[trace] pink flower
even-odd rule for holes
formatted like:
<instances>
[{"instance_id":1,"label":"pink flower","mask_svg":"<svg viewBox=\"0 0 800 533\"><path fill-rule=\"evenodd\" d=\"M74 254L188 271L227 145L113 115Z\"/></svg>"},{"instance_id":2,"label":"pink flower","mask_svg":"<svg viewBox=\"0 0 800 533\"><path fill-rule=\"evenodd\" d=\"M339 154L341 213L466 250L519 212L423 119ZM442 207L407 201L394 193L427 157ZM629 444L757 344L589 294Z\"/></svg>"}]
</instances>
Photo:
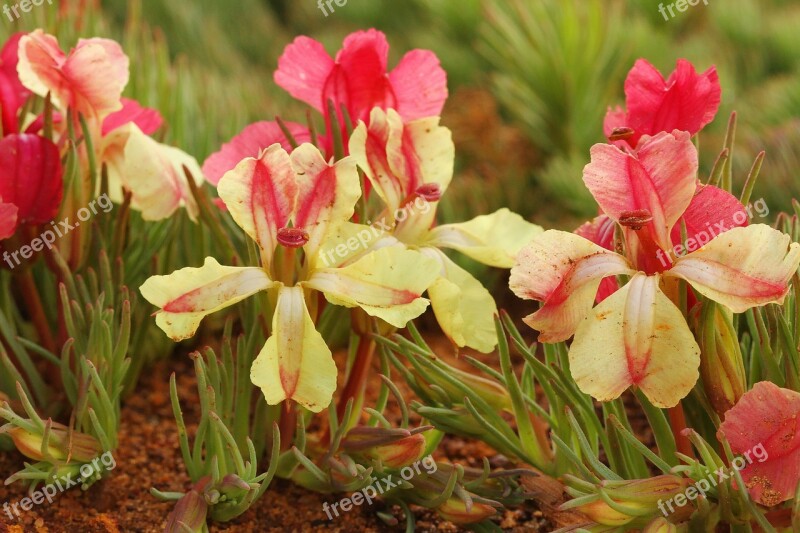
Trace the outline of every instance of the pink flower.
<instances>
[{"instance_id":1,"label":"pink flower","mask_svg":"<svg viewBox=\"0 0 800 533\"><path fill-rule=\"evenodd\" d=\"M632 147L636 147L642 136L677 130L686 131L693 135L700 131L705 125L712 121L719 107L721 96L721 91L716 70L713 66L703 73L698 75L691 62L683 59L678 60L676 68L666 81L655 67L644 59L639 59L629 73L625 83L627 113L619 109L609 109L605 119L604 128L605 135L610 138L614 129L625 127L633 130L633 134L624 140Z\"/></svg>"},{"instance_id":2,"label":"pink flower","mask_svg":"<svg viewBox=\"0 0 800 533\"><path fill-rule=\"evenodd\" d=\"M20 224L42 224L49 221L56 216L63 196L63 169L58 149L54 143L40 136L29 134L14 134L0 138L0 240L12 236Z\"/></svg>"},{"instance_id":3,"label":"pink flower","mask_svg":"<svg viewBox=\"0 0 800 533\"><path fill-rule=\"evenodd\" d=\"M734 454L757 455L740 473L753 499L762 505L773 506L793 498L800 481L800 393L779 387L770 382L758 382L751 390L744 394L736 405L725 414L725 420L720 426L718 435L727 439Z\"/></svg>"},{"instance_id":4,"label":"pink flower","mask_svg":"<svg viewBox=\"0 0 800 533\"><path fill-rule=\"evenodd\" d=\"M67 54L62 51L55 37L40 30L36 30L20 39L18 72L23 85L34 93L44 97L49 92L55 106L63 112L70 108L90 119L101 119L122 108L121 94L129 79L129 61L117 42L106 39L96 38L79 40L77 46Z\"/></svg>"},{"instance_id":5,"label":"pink flower","mask_svg":"<svg viewBox=\"0 0 800 533\"><path fill-rule=\"evenodd\" d=\"M18 132L18 112L28 97L30 93L20 82L17 72L19 40L23 37L23 33L13 34L0 51L0 116L2 127L0 134L5 135Z\"/></svg>"},{"instance_id":6,"label":"pink flower","mask_svg":"<svg viewBox=\"0 0 800 533\"><path fill-rule=\"evenodd\" d=\"M407 121L440 114L447 96L446 74L440 65L438 58L431 51L415 50L407 53L393 71L387 74L387 65L389 46L384 34L374 29L352 33L345 38L342 48L333 60L319 42L304 36L297 37L285 50L278 63L278 68L274 76L275 82L293 96L325 114L328 100L332 99L338 111L341 106L345 106L354 124L359 120L368 121L372 107L393 108Z\"/></svg>"}]
</instances>

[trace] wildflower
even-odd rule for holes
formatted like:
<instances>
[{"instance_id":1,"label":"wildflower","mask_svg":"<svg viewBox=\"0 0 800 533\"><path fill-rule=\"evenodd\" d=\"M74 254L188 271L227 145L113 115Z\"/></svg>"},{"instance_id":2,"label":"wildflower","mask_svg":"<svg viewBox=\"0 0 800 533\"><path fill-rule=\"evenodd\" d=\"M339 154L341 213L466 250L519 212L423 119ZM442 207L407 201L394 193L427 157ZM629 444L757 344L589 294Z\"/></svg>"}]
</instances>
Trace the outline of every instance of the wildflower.
<instances>
[{"instance_id":1,"label":"wildflower","mask_svg":"<svg viewBox=\"0 0 800 533\"><path fill-rule=\"evenodd\" d=\"M55 37L38 29L20 38L19 47L19 58L18 71L22 84L32 92L43 97L50 93L53 104L62 111L69 109L90 119L101 120L109 114L122 108L121 94L129 79L129 60L117 42L100 38L80 39L76 47L67 54L62 51Z\"/></svg>"},{"instance_id":2,"label":"wildflower","mask_svg":"<svg viewBox=\"0 0 800 533\"><path fill-rule=\"evenodd\" d=\"M336 367L329 348L316 329L307 302L317 302L316 293L323 293L331 304L356 307L397 327L402 327L426 310L428 302L420 296L437 276L435 261L397 246L382 248L341 269L324 266L319 256L321 250L340 226L352 217L355 204L361 193L355 162L349 157L329 165L314 145L302 144L289 155L279 144L273 144L257 158L246 158L220 180L218 191L234 220L260 247L261 267L227 267L209 257L201 268L185 268L167 276L153 276L140 288L144 298L160 308L156 317L157 324L175 341L193 336L202 318L266 289L274 292L277 301L270 336L251 369L251 378L262 390L268 403L275 404L290 398L316 413L328 406L336 386Z\"/></svg>"},{"instance_id":3,"label":"wildflower","mask_svg":"<svg viewBox=\"0 0 800 533\"><path fill-rule=\"evenodd\" d=\"M441 249L454 249L481 263L500 268L510 268L519 249L542 229L506 209L465 222L434 227L438 202L452 180L454 160L454 147L449 129L439 126L439 117L431 117L404 123L397 111L374 108L369 124L360 123L350 138L350 152L386 206L380 220L381 239L375 238L371 247L378 247L387 242L398 242L438 262L440 275L428 290L434 312L443 330L456 345L471 347L482 352L491 352L497 341L493 318L497 311L493 297L473 276L453 262ZM345 228L350 236L366 230L354 224Z\"/></svg>"},{"instance_id":4,"label":"wildflower","mask_svg":"<svg viewBox=\"0 0 800 533\"><path fill-rule=\"evenodd\" d=\"M25 33L17 33L11 36L0 51L0 126L1 124L0 135L7 135L18 132L18 114L28 97L30 93L24 86L19 79L17 71L19 41Z\"/></svg>"},{"instance_id":5,"label":"wildflower","mask_svg":"<svg viewBox=\"0 0 800 533\"><path fill-rule=\"evenodd\" d=\"M687 281L696 291L735 312L783 300L788 291L788 282L800 263L800 246L786 235L765 225L739 226L718 234L712 232L690 253L681 256L673 249L672 230L690 205L696 190L697 155L688 133L676 131L643 138L635 151L625 152L611 145L594 145L591 163L584 169L584 181L607 216L622 227L626 256L598 245L578 235L550 230L538 236L520 253L511 275L510 287L519 297L544 302L541 308L524 321L539 332L541 342L560 342L574 336L569 355L571 372L581 390L604 402L618 397L628 386L637 385L657 407L672 407L689 392L697 380L700 350L683 316L670 297L676 300L677 278ZM602 279L611 276L630 276L629 282L592 308Z\"/></svg>"},{"instance_id":6,"label":"wildflower","mask_svg":"<svg viewBox=\"0 0 800 533\"><path fill-rule=\"evenodd\" d=\"M440 115L447 96L446 74L440 65L438 58L431 51L415 50L407 53L391 72L387 74L387 65L389 46L384 33L373 29L351 33L344 40L342 48L333 60L319 41L303 36L297 37L285 50L278 62L278 68L274 75L275 82L296 98L326 115L329 100L333 101L338 115L341 106L345 106L352 121L367 120L372 108L395 109L405 121Z\"/></svg>"},{"instance_id":7,"label":"wildflower","mask_svg":"<svg viewBox=\"0 0 800 533\"><path fill-rule=\"evenodd\" d=\"M734 454L748 454L761 444L766 452L740 472L752 498L762 505L773 506L793 498L800 479L800 393L779 387L772 382L757 382L751 390L745 393L736 405L725 414L725 419L718 431L719 437L727 439Z\"/></svg>"},{"instance_id":8,"label":"wildflower","mask_svg":"<svg viewBox=\"0 0 800 533\"><path fill-rule=\"evenodd\" d=\"M686 131L693 135L713 120L721 101L721 90L716 70L713 66L703 73L698 75L692 63L684 59L679 59L675 69L666 80L653 65L643 59L638 59L629 73L625 83L626 104L627 112L618 108L614 110L609 109L604 122L604 131L609 140L615 141L615 131L627 130L623 140L617 140L618 143L625 143L635 148L643 136L676 130Z\"/></svg>"}]
</instances>

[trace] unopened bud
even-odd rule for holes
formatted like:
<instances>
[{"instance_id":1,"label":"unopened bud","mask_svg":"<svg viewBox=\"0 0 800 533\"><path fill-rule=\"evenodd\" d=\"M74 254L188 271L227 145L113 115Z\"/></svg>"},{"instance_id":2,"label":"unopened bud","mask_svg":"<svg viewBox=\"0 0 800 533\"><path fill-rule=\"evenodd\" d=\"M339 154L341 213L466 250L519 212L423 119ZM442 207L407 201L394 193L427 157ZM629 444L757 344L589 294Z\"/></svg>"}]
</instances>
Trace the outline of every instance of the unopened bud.
<instances>
[{"instance_id":1,"label":"unopened bud","mask_svg":"<svg viewBox=\"0 0 800 533\"><path fill-rule=\"evenodd\" d=\"M737 403L747 389L743 359L737 335L727 311L709 300L700 315L698 326L699 343L701 350L700 372L704 389L711 405L718 414L722 416Z\"/></svg>"},{"instance_id":2,"label":"unopened bud","mask_svg":"<svg viewBox=\"0 0 800 533\"><path fill-rule=\"evenodd\" d=\"M465 501L458 498L450 498L441 506L437 510L441 517L457 525L465 525L480 522L496 514L496 509L490 505L473 502L468 510Z\"/></svg>"},{"instance_id":3,"label":"unopened bud","mask_svg":"<svg viewBox=\"0 0 800 533\"><path fill-rule=\"evenodd\" d=\"M412 464L420 459L425 451L426 443L425 437L421 434L417 434L402 439L390 444L375 447L370 449L366 454L374 459L378 459L386 466L397 469Z\"/></svg>"},{"instance_id":4,"label":"unopened bud","mask_svg":"<svg viewBox=\"0 0 800 533\"><path fill-rule=\"evenodd\" d=\"M662 517L658 517L655 519L642 529L642 533L677 533L680 531L677 525L671 523Z\"/></svg>"},{"instance_id":5,"label":"unopened bud","mask_svg":"<svg viewBox=\"0 0 800 533\"><path fill-rule=\"evenodd\" d=\"M208 508L204 495L193 489L181 498L176 505L169 517L165 529L165 533L202 533L206 525L206 520Z\"/></svg>"},{"instance_id":6,"label":"unopened bud","mask_svg":"<svg viewBox=\"0 0 800 533\"><path fill-rule=\"evenodd\" d=\"M89 435L74 430L70 435L69 428L57 423L51 423L50 431L47 449L43 450L44 438L44 433L31 433L22 428L5 426L2 431L9 435L17 448L23 455L36 461L52 460L61 461L73 461L83 463L90 462L102 453L102 448L98 440Z\"/></svg>"}]
</instances>

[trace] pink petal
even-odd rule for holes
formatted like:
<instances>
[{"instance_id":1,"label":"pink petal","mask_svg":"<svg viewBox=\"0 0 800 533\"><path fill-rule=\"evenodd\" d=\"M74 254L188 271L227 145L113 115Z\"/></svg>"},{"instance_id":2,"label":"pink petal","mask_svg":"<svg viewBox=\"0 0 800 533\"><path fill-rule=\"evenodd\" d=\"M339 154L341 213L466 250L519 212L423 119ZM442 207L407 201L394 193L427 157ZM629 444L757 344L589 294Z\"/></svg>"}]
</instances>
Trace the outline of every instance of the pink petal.
<instances>
[{"instance_id":1,"label":"pink petal","mask_svg":"<svg viewBox=\"0 0 800 533\"><path fill-rule=\"evenodd\" d=\"M700 131L705 125L712 121L718 109L721 98L721 90L716 69L712 67L702 74L698 75L693 65L687 60L679 59L675 70L666 81L654 66L645 60L639 59L629 73L625 83L627 114L627 126L632 128L635 133L628 141L631 146L636 146L642 135L654 135L660 132L677 130L686 131L693 135Z\"/></svg>"},{"instance_id":2,"label":"pink petal","mask_svg":"<svg viewBox=\"0 0 800 533\"><path fill-rule=\"evenodd\" d=\"M653 219L640 231L649 233L652 240L665 251L671 248L670 231L689 205L696 189L697 151L686 132L676 131L672 133L662 133L642 140L638 149L631 153L627 153L610 144L597 144L591 148L591 161L584 169L584 181L605 214L617 222L627 213L642 210L648 211Z\"/></svg>"},{"instance_id":3,"label":"pink petal","mask_svg":"<svg viewBox=\"0 0 800 533\"><path fill-rule=\"evenodd\" d=\"M299 36L289 45L285 49L278 61L278 68L274 74L274 82L294 97L308 104L318 111L324 112L323 89L334 67L334 61L325 50L321 43L306 36Z\"/></svg>"},{"instance_id":4,"label":"pink petal","mask_svg":"<svg viewBox=\"0 0 800 533\"><path fill-rule=\"evenodd\" d=\"M336 56L336 68L327 82L323 94L323 107L330 98L334 101L338 109L342 104L346 105L353 123L359 120L367 120L373 107L394 108L397 104L386 75L388 52L388 43L384 34L374 29L366 31L356 32L346 37L342 48Z\"/></svg>"},{"instance_id":5,"label":"pink petal","mask_svg":"<svg viewBox=\"0 0 800 533\"><path fill-rule=\"evenodd\" d=\"M17 226L17 214L18 210L15 205L8 203L3 203L0 200L0 240L2 240L10 237L15 233Z\"/></svg>"},{"instance_id":6,"label":"pink petal","mask_svg":"<svg viewBox=\"0 0 800 533\"><path fill-rule=\"evenodd\" d=\"M736 197L726 191L710 185L698 185L697 191L681 219L673 228L671 236L674 245L682 245L681 232L682 222L685 223L688 237L693 239L698 244L686 251L693 251L716 236L735 227L743 227L748 225L748 216L744 207Z\"/></svg>"},{"instance_id":7,"label":"pink petal","mask_svg":"<svg viewBox=\"0 0 800 533\"><path fill-rule=\"evenodd\" d=\"M405 121L440 115L448 95L447 82L447 77L436 55L432 52L424 50L413 50L405 55L389 76L390 83L396 99L396 109Z\"/></svg>"},{"instance_id":8,"label":"pink petal","mask_svg":"<svg viewBox=\"0 0 800 533\"><path fill-rule=\"evenodd\" d=\"M163 118L157 110L141 106L136 100L125 98L121 98L123 108L109 115L104 119L102 127L102 135L106 135L117 128L131 122L137 125L143 133L150 135L156 131L163 123Z\"/></svg>"},{"instance_id":9,"label":"pink petal","mask_svg":"<svg viewBox=\"0 0 800 533\"><path fill-rule=\"evenodd\" d=\"M590 222L585 223L577 229L574 233L610 251L614 251L614 232L616 227L616 223L606 215L602 214ZM619 285L615 277L606 277L601 281L596 298L596 304L601 302L619 289Z\"/></svg>"},{"instance_id":10,"label":"pink petal","mask_svg":"<svg viewBox=\"0 0 800 533\"><path fill-rule=\"evenodd\" d=\"M29 134L16 134L7 136L0 140L0 196L6 202L14 204L18 209L19 222L37 224L48 222L57 214L63 195L63 184L62 180L63 170L58 149L55 144L44 138Z\"/></svg>"},{"instance_id":11,"label":"pink petal","mask_svg":"<svg viewBox=\"0 0 800 533\"><path fill-rule=\"evenodd\" d=\"M760 503L770 506L793 498L800 476L800 393L781 388L770 382L756 383L751 390L744 394L736 405L725 414L725 420L719 428L719 435L727 439L734 453L750 455L752 462L740 472L752 496Z\"/></svg>"},{"instance_id":12,"label":"pink petal","mask_svg":"<svg viewBox=\"0 0 800 533\"><path fill-rule=\"evenodd\" d=\"M225 173L234 168L239 162L248 157L258 157L262 150L278 142L288 152L293 149L277 123L272 121L260 121L247 126L227 143L223 144L220 150L208 157L203 165L203 172L208 181L216 185ZM286 125L298 144L309 142L311 138L309 131L305 126L287 121Z\"/></svg>"},{"instance_id":13,"label":"pink petal","mask_svg":"<svg viewBox=\"0 0 800 533\"><path fill-rule=\"evenodd\" d=\"M19 42L25 33L17 33L11 36L0 51L0 107L2 130L2 134L7 135L18 131L18 112L30 94L20 81L17 71Z\"/></svg>"}]
</instances>

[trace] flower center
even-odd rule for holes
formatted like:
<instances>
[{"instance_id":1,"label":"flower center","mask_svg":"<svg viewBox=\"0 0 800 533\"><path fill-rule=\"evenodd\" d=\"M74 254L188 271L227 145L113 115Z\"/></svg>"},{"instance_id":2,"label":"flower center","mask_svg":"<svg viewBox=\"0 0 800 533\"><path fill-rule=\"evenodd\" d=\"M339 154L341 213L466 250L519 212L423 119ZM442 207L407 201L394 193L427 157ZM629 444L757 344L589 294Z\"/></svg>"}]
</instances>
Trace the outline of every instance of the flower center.
<instances>
[{"instance_id":1,"label":"flower center","mask_svg":"<svg viewBox=\"0 0 800 533\"><path fill-rule=\"evenodd\" d=\"M646 209L641 209L637 210L627 211L622 212L619 221L621 225L637 231L653 220L653 217L650 211Z\"/></svg>"},{"instance_id":2,"label":"flower center","mask_svg":"<svg viewBox=\"0 0 800 533\"><path fill-rule=\"evenodd\" d=\"M429 202L436 202L440 200L442 193L441 186L437 183L428 183L422 185L416 189L415 193L420 197Z\"/></svg>"},{"instance_id":3,"label":"flower center","mask_svg":"<svg viewBox=\"0 0 800 533\"><path fill-rule=\"evenodd\" d=\"M309 235L303 228L282 228L278 230L277 239L280 244L288 248L299 248L305 245L309 240Z\"/></svg>"}]
</instances>

